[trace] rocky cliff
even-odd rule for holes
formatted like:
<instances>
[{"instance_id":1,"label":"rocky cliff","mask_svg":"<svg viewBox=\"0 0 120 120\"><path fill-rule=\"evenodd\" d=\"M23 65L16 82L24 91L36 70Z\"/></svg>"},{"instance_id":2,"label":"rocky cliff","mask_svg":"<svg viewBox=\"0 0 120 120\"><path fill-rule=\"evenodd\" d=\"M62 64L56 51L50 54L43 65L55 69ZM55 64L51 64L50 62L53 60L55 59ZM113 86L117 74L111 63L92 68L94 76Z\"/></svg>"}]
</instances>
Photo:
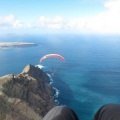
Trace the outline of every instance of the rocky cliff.
<instances>
[{"instance_id":1,"label":"rocky cliff","mask_svg":"<svg viewBox=\"0 0 120 120\"><path fill-rule=\"evenodd\" d=\"M0 120L41 120L46 113L52 108L55 106L55 103L53 98L54 92L50 84L49 83L49 78L45 72L44 72L38 68L32 65L27 65L21 73L17 75L12 75L12 74L1 77L0 78Z\"/></svg>"}]
</instances>

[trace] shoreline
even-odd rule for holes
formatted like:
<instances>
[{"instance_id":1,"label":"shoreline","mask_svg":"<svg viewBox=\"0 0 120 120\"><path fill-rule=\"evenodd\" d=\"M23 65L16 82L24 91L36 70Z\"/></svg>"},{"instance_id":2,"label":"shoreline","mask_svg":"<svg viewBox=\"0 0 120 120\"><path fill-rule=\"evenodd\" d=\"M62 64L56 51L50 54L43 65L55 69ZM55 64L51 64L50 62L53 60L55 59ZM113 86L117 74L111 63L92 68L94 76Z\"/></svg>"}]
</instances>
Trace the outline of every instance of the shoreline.
<instances>
[{"instance_id":1,"label":"shoreline","mask_svg":"<svg viewBox=\"0 0 120 120\"><path fill-rule=\"evenodd\" d=\"M34 43L20 42L0 42L0 48L4 48L13 47L25 47L32 46L36 46L38 45Z\"/></svg>"}]
</instances>

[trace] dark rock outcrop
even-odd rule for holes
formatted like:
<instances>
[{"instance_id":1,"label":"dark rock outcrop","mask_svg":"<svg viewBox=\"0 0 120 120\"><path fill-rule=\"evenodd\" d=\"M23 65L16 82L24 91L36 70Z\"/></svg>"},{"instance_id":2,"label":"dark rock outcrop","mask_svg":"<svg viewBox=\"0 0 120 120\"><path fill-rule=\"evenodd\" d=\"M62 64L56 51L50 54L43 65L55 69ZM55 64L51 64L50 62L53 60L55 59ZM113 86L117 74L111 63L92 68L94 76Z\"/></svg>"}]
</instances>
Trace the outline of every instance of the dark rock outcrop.
<instances>
[{"instance_id":1,"label":"dark rock outcrop","mask_svg":"<svg viewBox=\"0 0 120 120\"><path fill-rule=\"evenodd\" d=\"M0 120L41 120L46 113L52 108L55 106L54 97L53 99L54 92L50 84L49 83L49 78L45 72L44 72L38 68L32 65L29 65L24 68L24 69L21 74L16 75L12 75L12 74L1 77L0 78Z\"/></svg>"}]
</instances>

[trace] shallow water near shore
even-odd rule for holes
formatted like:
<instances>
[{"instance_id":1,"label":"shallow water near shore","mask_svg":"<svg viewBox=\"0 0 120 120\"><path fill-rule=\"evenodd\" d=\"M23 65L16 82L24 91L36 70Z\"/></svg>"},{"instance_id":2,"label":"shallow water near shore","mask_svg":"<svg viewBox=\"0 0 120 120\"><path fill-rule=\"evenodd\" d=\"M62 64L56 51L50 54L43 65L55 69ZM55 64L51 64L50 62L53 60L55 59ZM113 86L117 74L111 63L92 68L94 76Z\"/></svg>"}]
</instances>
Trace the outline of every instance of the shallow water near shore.
<instances>
[{"instance_id":1,"label":"shallow water near shore","mask_svg":"<svg viewBox=\"0 0 120 120\"><path fill-rule=\"evenodd\" d=\"M57 99L60 105L67 105L73 109L77 114L81 120L92 120L95 113L99 107L107 103L120 103L120 97L119 93L120 89L120 46L119 48L120 42L120 36L80 36L70 35L72 36L62 35L56 36L50 35L52 36L48 36L26 37L22 36L22 39L17 40L20 42L30 42L35 43L40 45L36 46L21 48L12 48L0 49L0 76L7 74L16 74L20 73L27 64L31 64L36 65L40 64L39 61L41 57L47 54L54 53L60 54L65 57L65 62L61 65L58 71L52 76L53 82L52 86L59 90L59 95ZM13 42L16 40L16 37L12 37L14 38L8 38L4 41ZM47 68L49 68L49 64L47 64Z\"/></svg>"}]
</instances>

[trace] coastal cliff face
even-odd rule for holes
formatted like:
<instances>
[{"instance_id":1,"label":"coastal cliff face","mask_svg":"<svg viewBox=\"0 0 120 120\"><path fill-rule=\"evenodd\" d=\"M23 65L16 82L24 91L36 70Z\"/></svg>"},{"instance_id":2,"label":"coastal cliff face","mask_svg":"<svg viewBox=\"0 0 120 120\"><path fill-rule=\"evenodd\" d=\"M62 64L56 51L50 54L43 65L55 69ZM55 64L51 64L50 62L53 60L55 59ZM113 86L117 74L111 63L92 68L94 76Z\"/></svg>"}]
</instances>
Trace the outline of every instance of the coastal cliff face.
<instances>
[{"instance_id":1,"label":"coastal cliff face","mask_svg":"<svg viewBox=\"0 0 120 120\"><path fill-rule=\"evenodd\" d=\"M42 120L43 116L52 108L55 106L55 103L53 98L54 92L52 88L49 83L49 78L46 73L41 70L38 68L32 65L29 65L24 68L24 69L21 74L16 75L12 75L12 74L1 77L0 78L0 120Z\"/></svg>"}]
</instances>

